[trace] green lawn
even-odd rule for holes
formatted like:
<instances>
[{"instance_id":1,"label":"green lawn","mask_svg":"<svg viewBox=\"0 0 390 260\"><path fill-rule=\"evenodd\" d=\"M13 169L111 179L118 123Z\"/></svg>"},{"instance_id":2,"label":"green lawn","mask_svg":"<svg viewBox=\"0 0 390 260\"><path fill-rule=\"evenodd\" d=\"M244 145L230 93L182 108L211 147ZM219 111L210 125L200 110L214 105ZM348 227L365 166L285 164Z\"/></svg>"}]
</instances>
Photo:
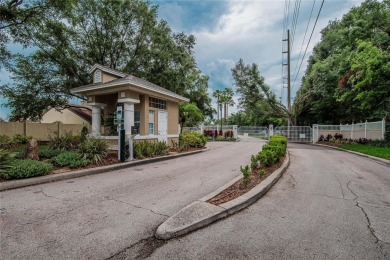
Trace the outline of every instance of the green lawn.
<instances>
[{"instance_id":1,"label":"green lawn","mask_svg":"<svg viewBox=\"0 0 390 260\"><path fill-rule=\"evenodd\" d=\"M347 145L349 144L344 144L342 145L337 146L339 147L348 150L350 150L374 156L387 159L390 159L390 148L384 147L377 147L368 145L356 144Z\"/></svg>"}]
</instances>

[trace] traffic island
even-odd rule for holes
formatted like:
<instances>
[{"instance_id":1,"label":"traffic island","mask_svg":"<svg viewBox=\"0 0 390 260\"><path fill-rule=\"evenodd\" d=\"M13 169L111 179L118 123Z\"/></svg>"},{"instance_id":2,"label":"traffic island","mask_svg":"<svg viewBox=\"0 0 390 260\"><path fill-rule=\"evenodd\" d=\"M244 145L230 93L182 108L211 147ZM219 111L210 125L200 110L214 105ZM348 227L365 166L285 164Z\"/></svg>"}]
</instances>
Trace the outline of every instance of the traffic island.
<instances>
[{"instance_id":1,"label":"traffic island","mask_svg":"<svg viewBox=\"0 0 390 260\"><path fill-rule=\"evenodd\" d=\"M214 192L194 202L181 210L169 218L159 226L155 234L156 238L166 240L186 234L190 232L208 225L218 220L249 206L267 193L270 188L277 182L288 167L290 162L289 154L287 151L286 157L282 165L259 184L244 194L234 199L218 205L215 205L208 202L222 192L226 190L243 177L239 176L220 188Z\"/></svg>"}]
</instances>

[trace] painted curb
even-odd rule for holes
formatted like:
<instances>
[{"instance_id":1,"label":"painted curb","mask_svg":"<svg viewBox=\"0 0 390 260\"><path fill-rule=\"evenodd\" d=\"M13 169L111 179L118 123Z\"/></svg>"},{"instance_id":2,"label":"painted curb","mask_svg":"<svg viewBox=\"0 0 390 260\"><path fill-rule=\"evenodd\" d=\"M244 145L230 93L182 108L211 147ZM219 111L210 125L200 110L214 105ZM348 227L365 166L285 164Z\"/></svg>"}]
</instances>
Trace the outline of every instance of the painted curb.
<instances>
[{"instance_id":1,"label":"painted curb","mask_svg":"<svg viewBox=\"0 0 390 260\"><path fill-rule=\"evenodd\" d=\"M61 173L27 179L16 180L10 181L0 182L0 192L7 190L20 188L30 186L51 182L59 181L69 179L81 177L106 172L123 169L146 164L162 161L183 157L204 152L209 151L209 147L205 149L196 151L192 151L173 155L170 155L147 159L143 160L127 162L117 164L75 171Z\"/></svg>"},{"instance_id":2,"label":"painted curb","mask_svg":"<svg viewBox=\"0 0 390 260\"><path fill-rule=\"evenodd\" d=\"M194 202L181 210L169 218L158 227L155 236L156 238L166 240L183 235L205 226L247 207L256 201L268 192L273 185L279 180L290 164L290 157L288 152L285 160L282 165L258 185L243 195L226 203L221 204L218 206L205 202L230 186L243 177L239 176L229 182L220 188L206 196Z\"/></svg>"},{"instance_id":3,"label":"painted curb","mask_svg":"<svg viewBox=\"0 0 390 260\"><path fill-rule=\"evenodd\" d=\"M326 147L341 151L347 152L353 154L360 156L365 157L369 159L373 160L381 164L386 166L390 166L390 160L369 155L354 151L343 149L341 148L328 145L315 143L316 144L311 144L313 145Z\"/></svg>"}]
</instances>

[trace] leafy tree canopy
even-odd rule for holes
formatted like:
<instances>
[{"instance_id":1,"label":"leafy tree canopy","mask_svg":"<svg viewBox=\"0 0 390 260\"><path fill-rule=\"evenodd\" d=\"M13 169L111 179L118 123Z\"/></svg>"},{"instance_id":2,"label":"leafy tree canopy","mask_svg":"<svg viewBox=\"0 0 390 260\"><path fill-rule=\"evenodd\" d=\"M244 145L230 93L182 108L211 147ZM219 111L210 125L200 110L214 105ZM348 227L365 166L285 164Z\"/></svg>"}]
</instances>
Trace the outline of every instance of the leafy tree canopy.
<instances>
[{"instance_id":1,"label":"leafy tree canopy","mask_svg":"<svg viewBox=\"0 0 390 260\"><path fill-rule=\"evenodd\" d=\"M201 74L195 63L193 52L196 37L182 33L173 33L166 22L157 18L157 7L147 2L139 0L128 1L122 0L109 0L57 1L63 3L53 4L51 0L21 1L9 0L1 6L1 12L6 14L1 28L2 52L10 60L3 65L13 74L14 85L2 85L1 94L9 99L8 105L12 108L12 117L17 118L39 119L46 107L59 107L72 97L69 89L91 83L92 79L88 72L89 68L97 63L143 78L193 100L205 115L212 115L211 100L207 95L208 77ZM12 55L4 48L9 40L37 50L28 56ZM33 16L29 16L30 10L36 10Z\"/></svg>"},{"instance_id":2,"label":"leafy tree canopy","mask_svg":"<svg viewBox=\"0 0 390 260\"><path fill-rule=\"evenodd\" d=\"M181 132L184 126L188 126L193 127L191 126L196 126L201 122L203 121L204 117L201 111L196 105L197 104L186 102L181 102L179 105L179 119L181 128Z\"/></svg>"},{"instance_id":3,"label":"leafy tree canopy","mask_svg":"<svg viewBox=\"0 0 390 260\"><path fill-rule=\"evenodd\" d=\"M298 120L301 124L324 123L330 123L337 124L341 122L348 123L352 121L381 120L390 110L390 4L390 0L385 0L381 2L373 0L367 0L359 6L351 9L342 19L330 22L328 26L321 31L322 39L315 47L312 55L309 59L309 65L303 78L301 87L298 92L293 107L297 112Z\"/></svg>"},{"instance_id":4,"label":"leafy tree canopy","mask_svg":"<svg viewBox=\"0 0 390 260\"><path fill-rule=\"evenodd\" d=\"M250 65L245 63L241 58L232 70L232 74L237 88L237 92L240 94L239 103L240 112L232 116L232 118L229 122L234 124L235 120L237 120L237 124L241 126L243 121L248 125L266 125L271 122L271 118L283 118L291 116L287 110L276 98L275 94L270 90L269 86L265 84L263 75L261 76L257 65L255 64Z\"/></svg>"}]
</instances>

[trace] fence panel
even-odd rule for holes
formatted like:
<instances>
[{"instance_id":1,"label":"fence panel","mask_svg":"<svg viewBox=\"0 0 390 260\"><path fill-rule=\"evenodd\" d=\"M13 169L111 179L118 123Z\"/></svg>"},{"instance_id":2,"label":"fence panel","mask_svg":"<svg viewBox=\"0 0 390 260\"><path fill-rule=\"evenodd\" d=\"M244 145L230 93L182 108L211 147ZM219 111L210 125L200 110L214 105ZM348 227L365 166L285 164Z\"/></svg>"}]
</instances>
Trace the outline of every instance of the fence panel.
<instances>
[{"instance_id":1,"label":"fence panel","mask_svg":"<svg viewBox=\"0 0 390 260\"><path fill-rule=\"evenodd\" d=\"M313 142L317 142L319 137L323 136L325 137L329 134L333 136L337 133L343 135L343 138L352 139L366 138L374 140L379 139L384 139L384 135L385 127L384 128L385 120L381 121L373 122L358 123L354 124L338 125L318 125L317 133L312 133L317 138L313 138Z\"/></svg>"},{"instance_id":2,"label":"fence panel","mask_svg":"<svg viewBox=\"0 0 390 260\"><path fill-rule=\"evenodd\" d=\"M265 139L268 139L269 132L267 127L257 126L240 126L237 131L238 133L238 135L247 135L253 137Z\"/></svg>"},{"instance_id":3,"label":"fence panel","mask_svg":"<svg viewBox=\"0 0 390 260\"><path fill-rule=\"evenodd\" d=\"M275 127L274 134L277 135L281 135L285 136L288 140L290 142L312 142L312 128L309 126L289 126L291 127L285 126L278 126L280 127Z\"/></svg>"}]
</instances>

